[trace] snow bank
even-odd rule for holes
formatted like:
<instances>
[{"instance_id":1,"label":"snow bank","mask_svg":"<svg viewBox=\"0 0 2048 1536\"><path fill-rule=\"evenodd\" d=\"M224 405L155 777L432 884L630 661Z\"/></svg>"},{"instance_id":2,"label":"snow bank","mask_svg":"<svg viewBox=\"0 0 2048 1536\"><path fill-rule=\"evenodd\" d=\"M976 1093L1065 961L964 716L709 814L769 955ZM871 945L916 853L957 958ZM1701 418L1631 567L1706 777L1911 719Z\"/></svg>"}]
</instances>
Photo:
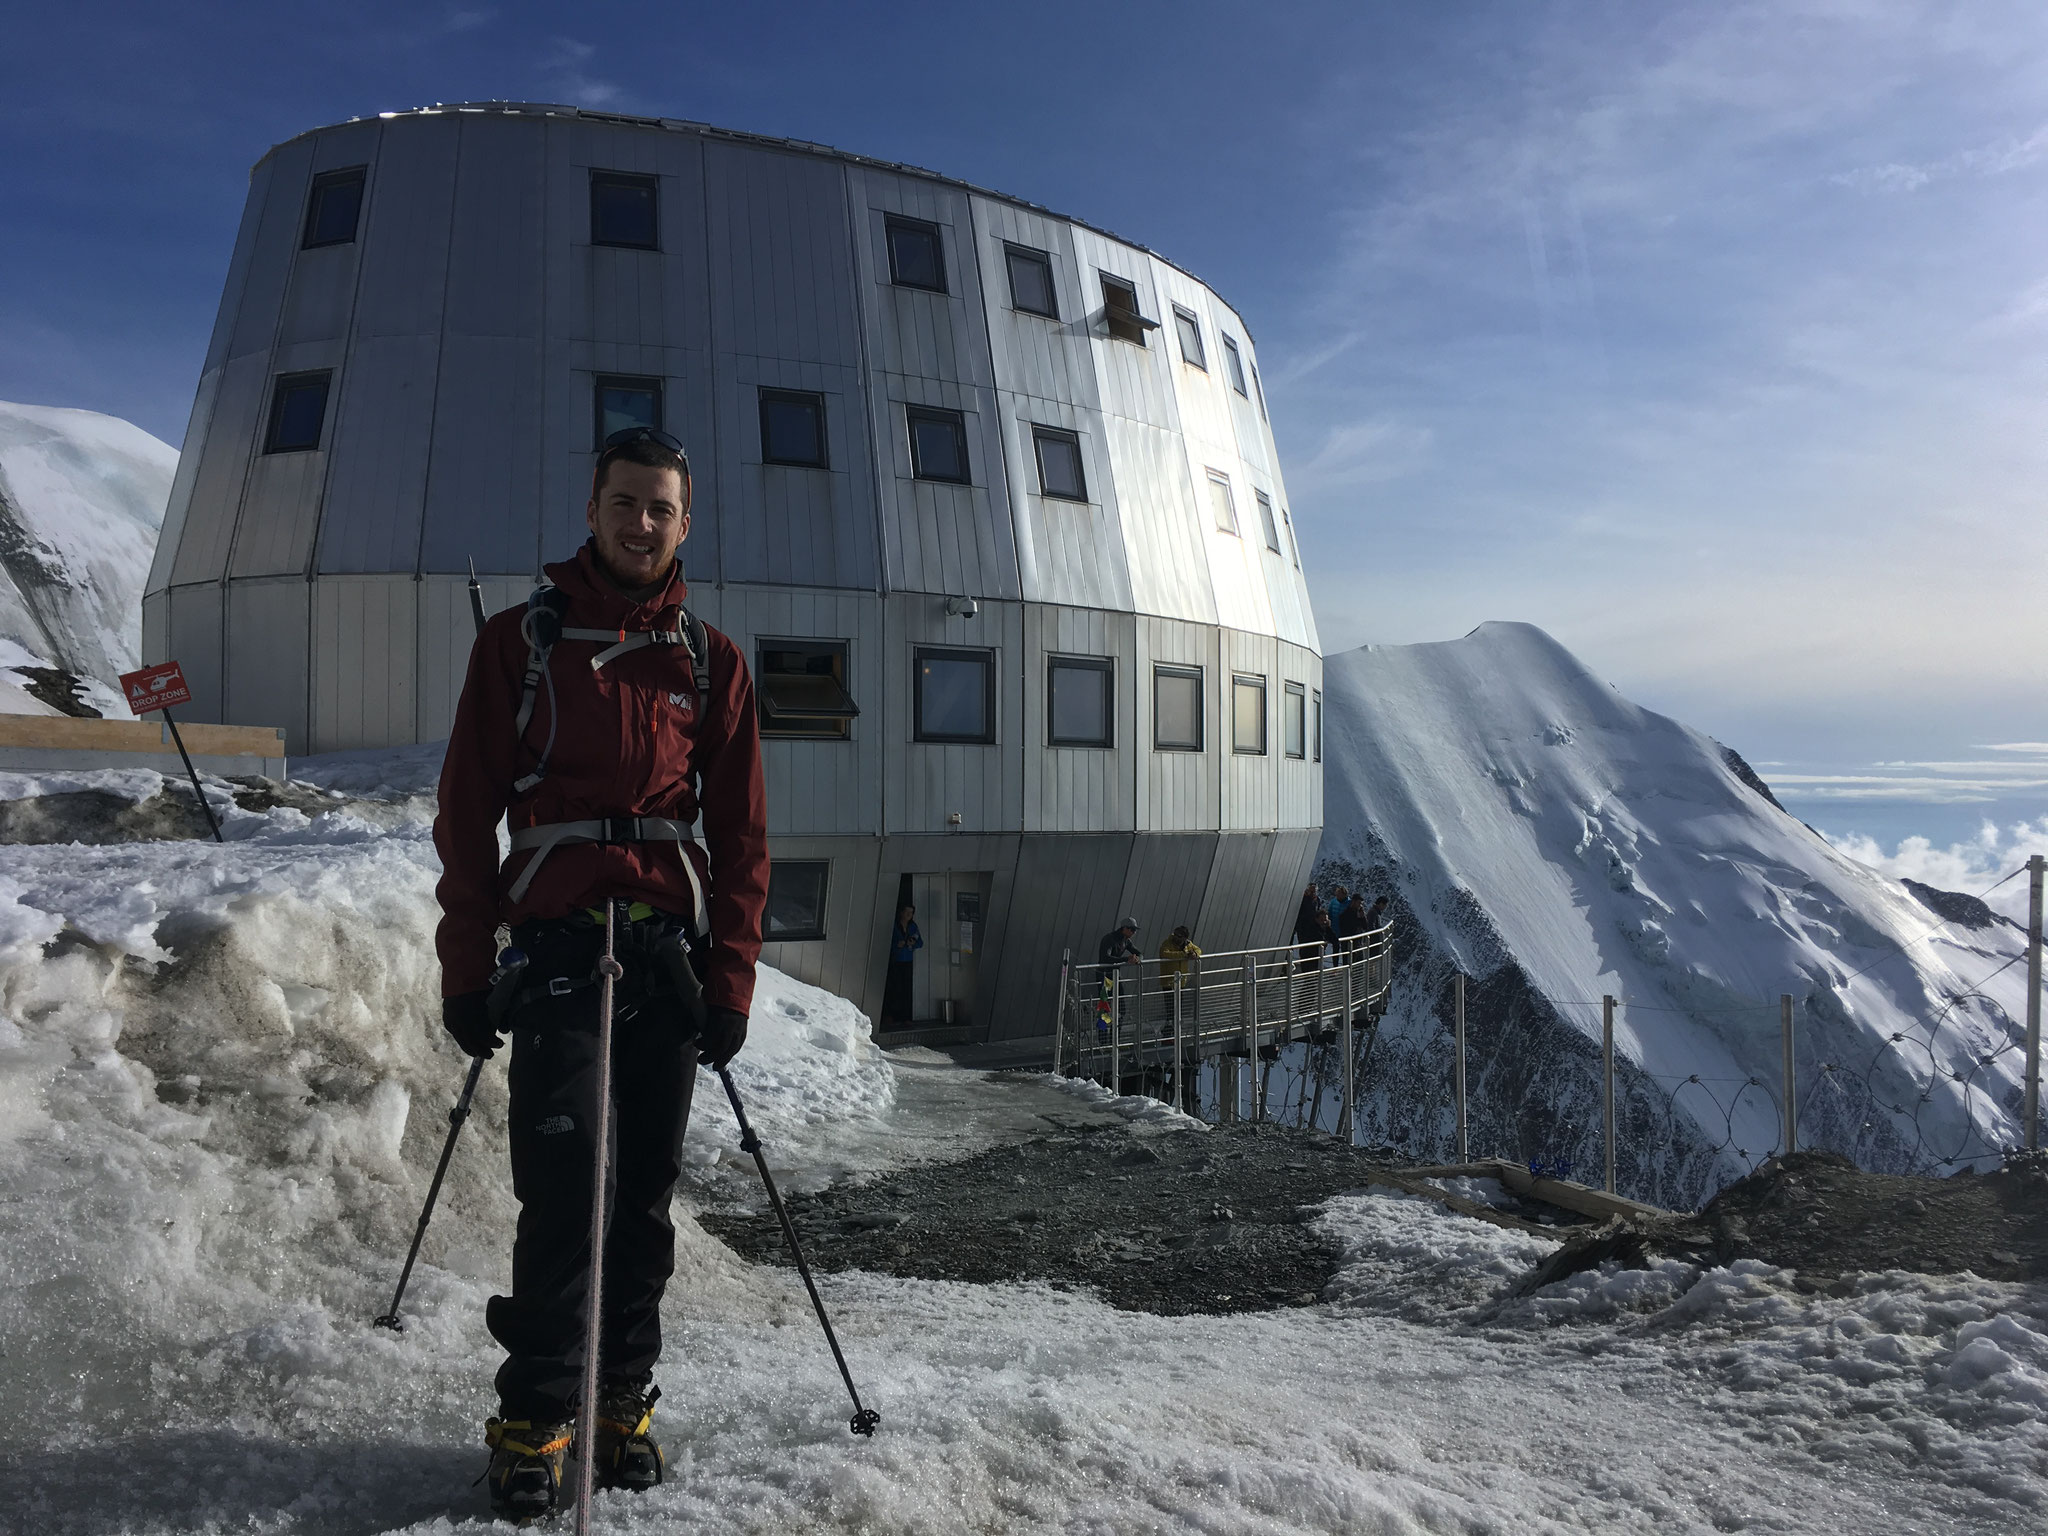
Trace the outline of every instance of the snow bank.
<instances>
[{"instance_id":1,"label":"snow bank","mask_svg":"<svg viewBox=\"0 0 2048 1536\"><path fill-rule=\"evenodd\" d=\"M125 421L88 411L46 408L0 402L0 547L8 551L0 573L0 666L51 665L102 685L89 701L104 712L127 718L113 685L118 673L142 665L138 655L141 599L178 461L177 451Z\"/></svg>"}]
</instances>

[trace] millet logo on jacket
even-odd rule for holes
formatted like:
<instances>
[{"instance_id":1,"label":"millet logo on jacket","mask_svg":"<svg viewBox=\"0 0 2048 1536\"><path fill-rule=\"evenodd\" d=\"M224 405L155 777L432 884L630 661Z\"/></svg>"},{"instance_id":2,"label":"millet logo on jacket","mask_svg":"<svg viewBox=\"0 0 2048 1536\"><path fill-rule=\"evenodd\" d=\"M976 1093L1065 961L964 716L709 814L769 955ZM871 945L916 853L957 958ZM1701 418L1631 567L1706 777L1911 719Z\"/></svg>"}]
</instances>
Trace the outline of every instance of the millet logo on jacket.
<instances>
[{"instance_id":1,"label":"millet logo on jacket","mask_svg":"<svg viewBox=\"0 0 2048 1536\"><path fill-rule=\"evenodd\" d=\"M693 715L693 698L688 692L670 692L667 696L671 705L676 707L685 715Z\"/></svg>"}]
</instances>

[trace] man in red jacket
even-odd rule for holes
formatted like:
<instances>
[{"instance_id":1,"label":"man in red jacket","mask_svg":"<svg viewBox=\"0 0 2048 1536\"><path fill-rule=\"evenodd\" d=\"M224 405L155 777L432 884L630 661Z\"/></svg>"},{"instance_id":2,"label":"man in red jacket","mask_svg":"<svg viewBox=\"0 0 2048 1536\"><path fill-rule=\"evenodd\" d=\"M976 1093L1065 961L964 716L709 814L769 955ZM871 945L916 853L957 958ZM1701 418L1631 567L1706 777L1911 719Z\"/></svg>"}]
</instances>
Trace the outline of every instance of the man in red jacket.
<instances>
[{"instance_id":1,"label":"man in red jacket","mask_svg":"<svg viewBox=\"0 0 2048 1536\"><path fill-rule=\"evenodd\" d=\"M501 1514L527 1519L556 1507L564 1462L581 1428L600 1477L638 1489L660 1481L663 1460L650 1432L662 1294L673 1267L672 1200L698 1060L722 1068L745 1041L768 873L760 751L751 678L736 645L688 615L678 549L690 527L691 480L680 442L652 429L631 429L606 440L586 511L591 537L572 560L546 567L548 582L525 609L498 613L475 642L444 764L434 834L445 872L438 887L444 1026L467 1054L487 1057L512 1032L508 1121L518 1215L511 1295L491 1298L486 1323L508 1354L497 1375L501 1412L487 1424L492 1504ZM587 1298L597 1070L598 962L607 902L624 903L616 947L626 975L615 987L613 1205L606 1241L598 1407L579 1404ZM494 987L494 932L503 923L527 964ZM513 850L501 865L496 827L506 818ZM702 813L703 845L688 831Z\"/></svg>"}]
</instances>

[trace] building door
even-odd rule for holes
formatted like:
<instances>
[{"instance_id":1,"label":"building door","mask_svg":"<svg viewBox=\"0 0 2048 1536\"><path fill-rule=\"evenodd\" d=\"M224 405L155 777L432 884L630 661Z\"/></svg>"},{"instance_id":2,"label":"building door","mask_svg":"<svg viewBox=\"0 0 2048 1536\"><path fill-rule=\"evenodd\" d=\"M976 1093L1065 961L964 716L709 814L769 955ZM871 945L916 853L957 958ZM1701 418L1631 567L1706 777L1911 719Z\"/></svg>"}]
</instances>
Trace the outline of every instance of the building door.
<instances>
[{"instance_id":1,"label":"building door","mask_svg":"<svg viewBox=\"0 0 2048 1536\"><path fill-rule=\"evenodd\" d=\"M992 872L936 872L909 874L913 901L925 946L914 979L915 1018L919 1024L944 1024L950 1003L951 1022L957 1025L972 1024L980 958L985 945L988 905L993 879Z\"/></svg>"}]
</instances>

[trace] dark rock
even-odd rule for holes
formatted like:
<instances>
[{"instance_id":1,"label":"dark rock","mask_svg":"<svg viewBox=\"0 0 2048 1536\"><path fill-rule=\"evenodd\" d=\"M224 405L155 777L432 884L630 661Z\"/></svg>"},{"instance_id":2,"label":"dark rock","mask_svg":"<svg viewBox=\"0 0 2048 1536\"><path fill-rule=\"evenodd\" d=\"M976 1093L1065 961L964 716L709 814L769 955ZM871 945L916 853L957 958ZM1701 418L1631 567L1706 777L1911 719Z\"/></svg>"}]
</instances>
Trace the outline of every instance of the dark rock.
<instances>
[{"instance_id":1,"label":"dark rock","mask_svg":"<svg viewBox=\"0 0 2048 1536\"><path fill-rule=\"evenodd\" d=\"M1967 929L1978 930L2000 926L2020 927L2009 919L1995 912L1979 897L1935 888L1905 877L1901 883L1920 903L1945 921Z\"/></svg>"}]
</instances>

